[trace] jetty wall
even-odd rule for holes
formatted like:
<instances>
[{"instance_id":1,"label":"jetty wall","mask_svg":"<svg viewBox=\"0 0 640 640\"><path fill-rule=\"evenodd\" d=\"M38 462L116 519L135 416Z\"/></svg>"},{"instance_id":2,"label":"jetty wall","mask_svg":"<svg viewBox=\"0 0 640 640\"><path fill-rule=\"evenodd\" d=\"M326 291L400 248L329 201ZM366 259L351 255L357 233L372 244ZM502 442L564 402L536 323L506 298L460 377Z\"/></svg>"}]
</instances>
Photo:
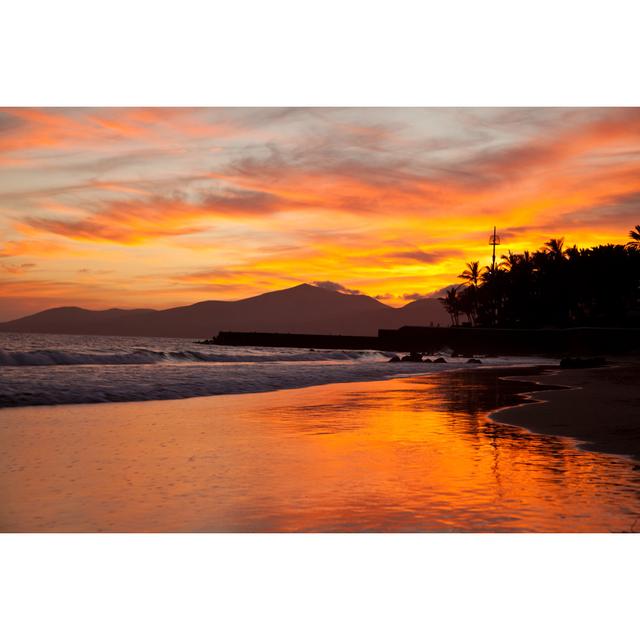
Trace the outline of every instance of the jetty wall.
<instances>
[{"instance_id":1,"label":"jetty wall","mask_svg":"<svg viewBox=\"0 0 640 640\"><path fill-rule=\"evenodd\" d=\"M537 330L459 327L431 327L408 326L398 329L380 329L377 337L333 335L222 331L211 341L218 345L360 350L367 349L404 352L417 351L431 353L447 348L464 355L547 355L552 356L575 355L623 354L640 351L640 329L628 328L597 328L593 327Z\"/></svg>"}]
</instances>

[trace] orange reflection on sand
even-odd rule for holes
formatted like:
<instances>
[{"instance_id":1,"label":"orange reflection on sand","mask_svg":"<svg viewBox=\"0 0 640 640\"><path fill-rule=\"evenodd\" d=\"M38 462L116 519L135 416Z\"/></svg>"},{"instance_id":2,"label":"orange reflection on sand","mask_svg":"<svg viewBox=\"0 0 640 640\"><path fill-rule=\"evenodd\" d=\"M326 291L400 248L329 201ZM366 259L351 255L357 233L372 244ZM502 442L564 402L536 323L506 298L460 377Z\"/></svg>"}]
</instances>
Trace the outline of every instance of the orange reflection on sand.
<instances>
[{"instance_id":1,"label":"orange reflection on sand","mask_svg":"<svg viewBox=\"0 0 640 640\"><path fill-rule=\"evenodd\" d=\"M527 389L526 383L497 383L494 376L468 371L447 376L328 386L261 394L142 403L2 410L0 469L2 504L1 529L10 531L627 531L640 513L640 475L626 459L578 450L570 440L532 434L520 429L493 424L483 416L494 407L515 402L514 392Z\"/></svg>"}]
</instances>

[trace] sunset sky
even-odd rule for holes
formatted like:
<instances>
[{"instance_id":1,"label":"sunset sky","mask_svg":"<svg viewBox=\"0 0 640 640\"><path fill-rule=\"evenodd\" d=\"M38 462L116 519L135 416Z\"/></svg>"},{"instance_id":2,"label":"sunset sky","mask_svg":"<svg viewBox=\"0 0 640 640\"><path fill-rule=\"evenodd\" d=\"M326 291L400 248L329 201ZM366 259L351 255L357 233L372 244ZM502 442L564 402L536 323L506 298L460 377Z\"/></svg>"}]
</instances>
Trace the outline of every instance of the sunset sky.
<instances>
[{"instance_id":1,"label":"sunset sky","mask_svg":"<svg viewBox=\"0 0 640 640\"><path fill-rule=\"evenodd\" d=\"M170 109L166 108L52 109L0 109L0 321L56 306L164 308L209 299L236 299L306 282L363 292L396 307L455 282L466 260L490 261L488 237L495 223L503 241L502 252L537 248L551 236L562 235L568 244L624 243L629 229L640 222L640 109L402 109L398 108L290 109Z\"/></svg>"}]
</instances>

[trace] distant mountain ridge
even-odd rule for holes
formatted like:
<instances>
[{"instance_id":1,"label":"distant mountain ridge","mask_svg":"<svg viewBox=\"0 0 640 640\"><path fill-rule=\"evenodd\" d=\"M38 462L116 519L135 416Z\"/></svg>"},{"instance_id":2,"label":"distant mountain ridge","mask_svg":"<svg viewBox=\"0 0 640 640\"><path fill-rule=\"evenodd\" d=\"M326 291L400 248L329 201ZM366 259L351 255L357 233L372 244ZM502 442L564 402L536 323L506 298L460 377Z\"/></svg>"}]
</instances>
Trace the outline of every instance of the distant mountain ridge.
<instances>
[{"instance_id":1,"label":"distant mountain ridge","mask_svg":"<svg viewBox=\"0 0 640 640\"><path fill-rule=\"evenodd\" d=\"M401 308L393 308L369 296L345 294L306 284L267 293L236 301L206 301L160 311L149 309L113 309L93 311L77 307L58 307L0 324L0 331L5 332L161 337L208 338L223 330L356 335L376 335L380 328L393 329L405 325L449 324L449 317L438 300L428 298L415 301Z\"/></svg>"}]
</instances>

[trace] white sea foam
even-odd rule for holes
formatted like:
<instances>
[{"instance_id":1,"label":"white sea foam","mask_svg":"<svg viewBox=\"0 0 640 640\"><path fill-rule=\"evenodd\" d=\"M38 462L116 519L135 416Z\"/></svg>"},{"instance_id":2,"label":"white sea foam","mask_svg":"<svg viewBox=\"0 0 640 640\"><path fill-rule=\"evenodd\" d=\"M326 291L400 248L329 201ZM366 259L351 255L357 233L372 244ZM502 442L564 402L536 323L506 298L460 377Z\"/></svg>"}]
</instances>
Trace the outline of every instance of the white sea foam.
<instances>
[{"instance_id":1,"label":"white sea foam","mask_svg":"<svg viewBox=\"0 0 640 640\"><path fill-rule=\"evenodd\" d=\"M214 351L206 352L194 350L178 351L159 351L135 348L129 351L108 353L52 349L43 349L27 351L11 351L0 348L0 366L9 366L13 367L30 366L93 365L128 365L153 364L177 362L238 363L265 362L312 362L353 361L358 360L381 361L387 360L392 354L374 351L342 351L290 349L296 353L275 352L255 353L243 353L241 349L236 353Z\"/></svg>"}]
</instances>

